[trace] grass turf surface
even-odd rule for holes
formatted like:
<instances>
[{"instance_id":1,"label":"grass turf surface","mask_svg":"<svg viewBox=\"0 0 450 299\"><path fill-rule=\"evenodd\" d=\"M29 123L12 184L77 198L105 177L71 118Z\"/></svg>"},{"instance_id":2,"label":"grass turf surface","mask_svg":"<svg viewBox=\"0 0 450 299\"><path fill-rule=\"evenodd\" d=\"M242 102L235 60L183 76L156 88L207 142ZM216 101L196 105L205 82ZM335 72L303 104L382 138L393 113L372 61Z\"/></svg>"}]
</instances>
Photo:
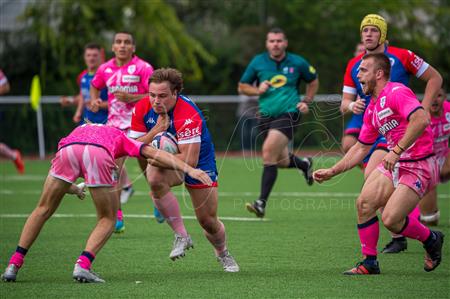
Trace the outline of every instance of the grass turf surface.
<instances>
[{"instance_id":1,"label":"grass turf surface","mask_svg":"<svg viewBox=\"0 0 450 299\"><path fill-rule=\"evenodd\" d=\"M83 202L70 195L66 196L57 212L60 217L50 219L28 254L24 266L20 271L16 283L0 283L0 298L51 297L80 298L125 298L129 297L184 298L242 298L343 297L448 298L450 269L449 184L439 186L441 217L441 223L438 228L446 234L442 264L432 273L423 272L423 250L419 242L408 239L408 250L400 254L379 256L382 274L377 276L351 277L341 275L342 271L349 269L360 259L360 247L356 229L356 213L354 202L362 184L362 176L359 170L355 169L325 184L307 187L303 178L294 170L281 170L266 212L267 221L253 221L254 217L245 210L245 202L254 200L258 194L261 169L258 159L227 158L217 160L220 171L219 192L219 215L223 217L240 217L245 219L224 220L228 236L228 247L240 265L241 273L224 273L214 257L212 250L196 220L186 219L185 224L195 243L195 248L187 252L185 259L172 262L168 257L174 237L166 224L159 225L151 218L152 208L146 183L138 174L137 163L130 159L127 163L131 178L137 178L134 184L136 193L124 207L126 231L120 235L113 235L96 259L93 269L106 280L107 284L79 284L72 281L71 276L74 263L95 223L94 208L89 196ZM16 246L25 218L36 205L50 161L27 161L27 172L25 176L17 176L11 163L2 160L0 167L0 265L3 270ZM194 216L190 201L181 188L175 188L184 216ZM390 239L388 232L381 226L380 250ZM318 166L332 161L319 160Z\"/></svg>"}]
</instances>

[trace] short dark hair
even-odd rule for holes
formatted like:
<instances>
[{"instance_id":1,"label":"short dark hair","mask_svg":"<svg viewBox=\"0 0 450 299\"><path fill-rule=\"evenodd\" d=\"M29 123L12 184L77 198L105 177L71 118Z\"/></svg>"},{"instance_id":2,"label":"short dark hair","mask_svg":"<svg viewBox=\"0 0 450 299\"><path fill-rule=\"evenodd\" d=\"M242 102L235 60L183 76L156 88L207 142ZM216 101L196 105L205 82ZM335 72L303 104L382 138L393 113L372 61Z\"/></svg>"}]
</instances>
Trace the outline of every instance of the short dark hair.
<instances>
[{"instance_id":1,"label":"short dark hair","mask_svg":"<svg viewBox=\"0 0 450 299\"><path fill-rule=\"evenodd\" d=\"M161 68L154 71L150 79L150 83L159 83L168 82L170 86L171 91L173 92L175 90L178 94L183 88L183 82L182 73L176 69L172 68Z\"/></svg>"},{"instance_id":2,"label":"short dark hair","mask_svg":"<svg viewBox=\"0 0 450 299\"><path fill-rule=\"evenodd\" d=\"M276 34L283 34L285 39L287 39L287 37L283 29L282 29L278 27L273 27L275 28L271 28L268 32L267 34L271 33Z\"/></svg>"},{"instance_id":3,"label":"short dark hair","mask_svg":"<svg viewBox=\"0 0 450 299\"><path fill-rule=\"evenodd\" d=\"M118 34L126 34L131 36L133 46L135 43L135 42L133 34L131 32L124 30L119 31L115 32L113 40L114 43L115 37Z\"/></svg>"},{"instance_id":4,"label":"short dark hair","mask_svg":"<svg viewBox=\"0 0 450 299\"><path fill-rule=\"evenodd\" d=\"M384 77L389 80L390 78L391 66L389 58L383 53L371 53L364 55L362 59L365 60L372 58L374 62L375 68L377 70L382 70L384 74Z\"/></svg>"},{"instance_id":5,"label":"short dark hair","mask_svg":"<svg viewBox=\"0 0 450 299\"><path fill-rule=\"evenodd\" d=\"M96 49L100 51L102 50L102 47L98 44L94 42L89 42L91 43L87 43L84 47L84 50L89 49Z\"/></svg>"}]
</instances>

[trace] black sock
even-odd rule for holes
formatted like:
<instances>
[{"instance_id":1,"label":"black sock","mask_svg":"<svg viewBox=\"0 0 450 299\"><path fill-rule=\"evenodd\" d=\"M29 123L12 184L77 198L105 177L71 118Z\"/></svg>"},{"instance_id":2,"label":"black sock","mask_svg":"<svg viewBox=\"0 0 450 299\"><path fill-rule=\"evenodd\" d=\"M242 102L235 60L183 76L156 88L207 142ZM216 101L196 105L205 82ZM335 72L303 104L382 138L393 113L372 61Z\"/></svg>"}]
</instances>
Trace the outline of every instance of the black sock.
<instances>
[{"instance_id":1,"label":"black sock","mask_svg":"<svg viewBox=\"0 0 450 299\"><path fill-rule=\"evenodd\" d=\"M435 242L436 238L436 237L433 231L430 231L430 234L428 238L423 242L424 246L428 248L429 247Z\"/></svg>"},{"instance_id":2,"label":"black sock","mask_svg":"<svg viewBox=\"0 0 450 299\"><path fill-rule=\"evenodd\" d=\"M309 163L304 161L298 157L291 153L289 155L289 164L288 168L294 168L294 167L302 170L303 171L307 171L308 167L309 167Z\"/></svg>"},{"instance_id":3,"label":"black sock","mask_svg":"<svg viewBox=\"0 0 450 299\"><path fill-rule=\"evenodd\" d=\"M366 256L366 257L364 261L365 264L374 265L378 264L377 263L377 256L373 256L370 255Z\"/></svg>"},{"instance_id":4,"label":"black sock","mask_svg":"<svg viewBox=\"0 0 450 299\"><path fill-rule=\"evenodd\" d=\"M84 256L86 257L90 260L91 264L94 260L95 258L96 257L87 251L83 251L81 254L81 256Z\"/></svg>"},{"instance_id":5,"label":"black sock","mask_svg":"<svg viewBox=\"0 0 450 299\"><path fill-rule=\"evenodd\" d=\"M27 254L28 250L28 249L18 246L17 245L16 252L21 254L25 256Z\"/></svg>"},{"instance_id":6,"label":"black sock","mask_svg":"<svg viewBox=\"0 0 450 299\"><path fill-rule=\"evenodd\" d=\"M267 201L273 186L275 183L277 176L277 166L275 165L264 165L264 167L261 182L261 191L259 199L266 203Z\"/></svg>"}]
</instances>

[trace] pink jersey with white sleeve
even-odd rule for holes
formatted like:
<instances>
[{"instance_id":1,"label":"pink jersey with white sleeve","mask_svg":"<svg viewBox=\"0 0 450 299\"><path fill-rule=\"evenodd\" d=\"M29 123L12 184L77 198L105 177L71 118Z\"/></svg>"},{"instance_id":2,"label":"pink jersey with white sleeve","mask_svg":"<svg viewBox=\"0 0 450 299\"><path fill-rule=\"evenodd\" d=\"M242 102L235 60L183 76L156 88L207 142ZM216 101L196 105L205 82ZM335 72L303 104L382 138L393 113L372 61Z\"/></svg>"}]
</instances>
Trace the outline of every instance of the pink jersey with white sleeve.
<instances>
[{"instance_id":1,"label":"pink jersey with white sleeve","mask_svg":"<svg viewBox=\"0 0 450 299\"><path fill-rule=\"evenodd\" d=\"M391 151L404 135L409 122L410 115L419 109L423 109L412 90L400 83L388 82L381 92L376 101L372 99L365 112L363 126L358 140L364 144L373 144L377 138L379 134L383 135L386 139L388 143L388 147ZM414 161L421 160L433 155L433 134L429 125L420 137L408 148L401 154L400 161Z\"/></svg>"},{"instance_id":2,"label":"pink jersey with white sleeve","mask_svg":"<svg viewBox=\"0 0 450 299\"><path fill-rule=\"evenodd\" d=\"M433 134L434 140L434 148L435 154L439 157L445 157L450 149L448 145L450 136L450 102L444 100L442 108L443 110L441 115L437 117L431 116L431 126Z\"/></svg>"},{"instance_id":3,"label":"pink jersey with white sleeve","mask_svg":"<svg viewBox=\"0 0 450 299\"><path fill-rule=\"evenodd\" d=\"M75 144L94 145L104 148L114 159L125 156L138 157L140 156L140 149L145 144L129 138L119 129L110 126L98 124L85 124L76 128L66 137L61 139L58 145L58 150L59 150L69 145Z\"/></svg>"},{"instance_id":4,"label":"pink jersey with white sleeve","mask_svg":"<svg viewBox=\"0 0 450 299\"><path fill-rule=\"evenodd\" d=\"M125 131L131 127L131 117L132 111L137 101L132 103L125 103L120 101L115 98L114 93L118 91L126 92L132 94L141 94L146 95L148 92L148 87L149 79L153 72L153 68L150 64L135 56L128 63L122 66L117 66L115 58L111 59L99 67L91 83L96 88L99 90L107 86L108 90L108 117L107 124Z\"/></svg>"}]
</instances>

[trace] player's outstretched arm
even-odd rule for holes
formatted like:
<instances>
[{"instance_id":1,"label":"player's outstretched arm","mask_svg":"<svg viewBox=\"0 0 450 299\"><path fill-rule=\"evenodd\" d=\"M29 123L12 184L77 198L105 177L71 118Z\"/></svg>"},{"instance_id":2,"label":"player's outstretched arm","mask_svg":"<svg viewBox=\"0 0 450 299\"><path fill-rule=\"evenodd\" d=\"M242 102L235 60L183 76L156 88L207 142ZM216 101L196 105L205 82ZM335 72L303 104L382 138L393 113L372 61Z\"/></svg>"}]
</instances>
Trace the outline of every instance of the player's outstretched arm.
<instances>
[{"instance_id":1,"label":"player's outstretched arm","mask_svg":"<svg viewBox=\"0 0 450 299\"><path fill-rule=\"evenodd\" d=\"M351 169L360 163L368 153L370 150L371 145L365 145L359 142L355 143L340 161L330 168L326 169L321 169L317 170L313 173L313 177L318 183L322 183L324 181L328 180L337 175Z\"/></svg>"},{"instance_id":2,"label":"player's outstretched arm","mask_svg":"<svg viewBox=\"0 0 450 299\"><path fill-rule=\"evenodd\" d=\"M191 177L200 181L206 185L212 185L212 182L209 176L203 171L192 167L173 155L164 151L156 149L150 146L144 146L142 150L142 154L146 157L149 163L158 167L162 166L169 169L178 170L182 171L187 174Z\"/></svg>"}]
</instances>

